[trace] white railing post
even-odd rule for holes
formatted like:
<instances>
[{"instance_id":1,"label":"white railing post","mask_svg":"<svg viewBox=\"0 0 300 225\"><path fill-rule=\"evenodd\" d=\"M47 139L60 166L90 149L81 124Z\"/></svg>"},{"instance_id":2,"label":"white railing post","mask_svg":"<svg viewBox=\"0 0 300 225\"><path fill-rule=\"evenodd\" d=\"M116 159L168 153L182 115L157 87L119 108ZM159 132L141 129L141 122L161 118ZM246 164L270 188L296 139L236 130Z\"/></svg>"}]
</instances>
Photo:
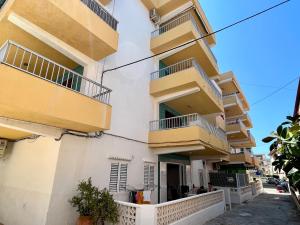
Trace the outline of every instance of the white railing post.
<instances>
[{"instance_id":1,"label":"white railing post","mask_svg":"<svg viewBox=\"0 0 300 225\"><path fill-rule=\"evenodd\" d=\"M136 216L136 225L156 225L157 223L157 213L155 205L141 205L138 209L137 207Z\"/></svg>"}]
</instances>

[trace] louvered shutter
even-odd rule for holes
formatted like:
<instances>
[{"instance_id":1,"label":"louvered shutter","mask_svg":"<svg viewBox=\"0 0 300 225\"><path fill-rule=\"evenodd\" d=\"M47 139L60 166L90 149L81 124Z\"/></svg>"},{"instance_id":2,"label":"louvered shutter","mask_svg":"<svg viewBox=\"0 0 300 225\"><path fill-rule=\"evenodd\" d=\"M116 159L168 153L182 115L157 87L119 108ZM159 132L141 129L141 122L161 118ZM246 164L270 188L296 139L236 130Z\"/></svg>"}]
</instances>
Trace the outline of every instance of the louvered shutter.
<instances>
[{"instance_id":1,"label":"louvered shutter","mask_svg":"<svg viewBox=\"0 0 300 225\"><path fill-rule=\"evenodd\" d=\"M127 181L127 166L129 165L125 164L121 164L120 167L120 172L119 187L119 191L126 191Z\"/></svg>"},{"instance_id":2,"label":"louvered shutter","mask_svg":"<svg viewBox=\"0 0 300 225\"><path fill-rule=\"evenodd\" d=\"M119 163L111 163L110 181L109 186L109 191L112 192L117 192L118 181L119 173Z\"/></svg>"},{"instance_id":3,"label":"louvered shutter","mask_svg":"<svg viewBox=\"0 0 300 225\"><path fill-rule=\"evenodd\" d=\"M149 165L144 165L144 189L147 190L149 189Z\"/></svg>"},{"instance_id":4,"label":"louvered shutter","mask_svg":"<svg viewBox=\"0 0 300 225\"><path fill-rule=\"evenodd\" d=\"M150 190L154 190L154 166L149 166L150 169L149 174L149 188Z\"/></svg>"}]
</instances>

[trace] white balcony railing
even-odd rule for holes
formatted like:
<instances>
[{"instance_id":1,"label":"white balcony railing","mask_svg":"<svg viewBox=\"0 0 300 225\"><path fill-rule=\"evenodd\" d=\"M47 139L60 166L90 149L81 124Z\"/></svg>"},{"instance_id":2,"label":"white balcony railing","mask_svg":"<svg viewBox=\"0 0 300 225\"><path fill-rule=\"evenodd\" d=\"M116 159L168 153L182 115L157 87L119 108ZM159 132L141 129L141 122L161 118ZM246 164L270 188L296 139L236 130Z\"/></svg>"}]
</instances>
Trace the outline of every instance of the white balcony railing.
<instances>
[{"instance_id":1,"label":"white balcony railing","mask_svg":"<svg viewBox=\"0 0 300 225\"><path fill-rule=\"evenodd\" d=\"M33 51L11 41L7 41L0 49L0 64L4 64L26 73L54 84L68 89L104 103L109 104L111 90L105 87L94 81L82 76L82 75L55 62Z\"/></svg>"},{"instance_id":2,"label":"white balcony railing","mask_svg":"<svg viewBox=\"0 0 300 225\"><path fill-rule=\"evenodd\" d=\"M199 28L191 12L187 12L175 18L164 24L157 29L152 32L151 33L151 37L153 38L158 36L180 25L188 21L191 21L193 25L199 34L200 36L198 37L203 37L205 36L201 30ZM210 52L210 53L217 64L217 60L208 43L206 39L204 38L202 38L202 39Z\"/></svg>"},{"instance_id":3,"label":"white balcony railing","mask_svg":"<svg viewBox=\"0 0 300 225\"><path fill-rule=\"evenodd\" d=\"M118 21L106 10L95 0L81 0L81 2L83 2L88 7L97 15L106 23L112 28L115 30L117 30Z\"/></svg>"},{"instance_id":4,"label":"white balcony railing","mask_svg":"<svg viewBox=\"0 0 300 225\"><path fill-rule=\"evenodd\" d=\"M181 71L188 69L193 67L196 68L199 73L199 74L205 81L211 89L215 96L219 101L222 101L222 93L219 91L208 77L204 71L194 58L189 58L191 59L184 60L175 64L169 66L161 69L157 71L151 73L151 80L155 80L163 77L168 76Z\"/></svg>"},{"instance_id":5,"label":"white balcony railing","mask_svg":"<svg viewBox=\"0 0 300 225\"><path fill-rule=\"evenodd\" d=\"M180 116L157 120L153 121L150 121L150 131L154 131L172 129L188 127L193 126L198 126L206 130L218 138L223 140L227 143L227 140L225 132L211 124L205 119L195 112L194 114L191 114Z\"/></svg>"}]
</instances>

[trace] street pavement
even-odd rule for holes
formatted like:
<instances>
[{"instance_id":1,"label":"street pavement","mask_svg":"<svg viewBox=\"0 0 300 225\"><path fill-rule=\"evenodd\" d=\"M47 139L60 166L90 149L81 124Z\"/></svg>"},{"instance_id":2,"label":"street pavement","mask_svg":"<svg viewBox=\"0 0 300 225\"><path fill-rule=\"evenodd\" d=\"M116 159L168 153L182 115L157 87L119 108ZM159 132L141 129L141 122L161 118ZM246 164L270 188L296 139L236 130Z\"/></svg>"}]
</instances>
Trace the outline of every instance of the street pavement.
<instances>
[{"instance_id":1,"label":"street pavement","mask_svg":"<svg viewBox=\"0 0 300 225\"><path fill-rule=\"evenodd\" d=\"M264 187L264 193L258 196L253 200L246 202L241 205L233 205L232 210L226 212L222 215L204 224L207 225L300 225L300 211L296 207L289 194L283 193L278 193L274 187L274 186L269 185Z\"/></svg>"}]
</instances>

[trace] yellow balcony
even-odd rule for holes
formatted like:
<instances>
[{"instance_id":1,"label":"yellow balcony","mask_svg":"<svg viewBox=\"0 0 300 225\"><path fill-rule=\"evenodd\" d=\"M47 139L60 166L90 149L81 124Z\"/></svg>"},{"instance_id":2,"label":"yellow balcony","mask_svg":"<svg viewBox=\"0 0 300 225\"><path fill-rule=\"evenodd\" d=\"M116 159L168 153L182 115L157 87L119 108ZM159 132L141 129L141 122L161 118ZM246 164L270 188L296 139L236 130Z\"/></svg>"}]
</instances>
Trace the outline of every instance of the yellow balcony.
<instances>
[{"instance_id":1,"label":"yellow balcony","mask_svg":"<svg viewBox=\"0 0 300 225\"><path fill-rule=\"evenodd\" d=\"M252 121L248 113L246 113L240 118L241 120L247 128L248 129L252 128L253 126Z\"/></svg>"},{"instance_id":2,"label":"yellow balcony","mask_svg":"<svg viewBox=\"0 0 300 225\"><path fill-rule=\"evenodd\" d=\"M230 144L232 147L239 148L249 148L256 147L256 143L255 139L252 134L251 134L249 130L247 132L247 137L245 138L240 139L230 140Z\"/></svg>"},{"instance_id":3,"label":"yellow balcony","mask_svg":"<svg viewBox=\"0 0 300 225\"><path fill-rule=\"evenodd\" d=\"M191 114L182 116L175 117L153 121L150 122L149 143L149 147L154 148L154 153L155 149L169 147L174 147L174 152L176 147L196 147L196 150L192 150L200 153L198 154L209 155L228 154L228 146L226 137L225 133L221 130L210 124L198 114Z\"/></svg>"},{"instance_id":4,"label":"yellow balcony","mask_svg":"<svg viewBox=\"0 0 300 225\"><path fill-rule=\"evenodd\" d=\"M185 43L199 37L203 35L197 24L195 20L195 15L192 11L175 18L171 20L163 25L158 29L152 32L151 45L151 50L155 53L159 53ZM219 72L217 61L215 57L208 44L206 39L200 39L187 47L169 56L164 59L165 64L171 65L177 62L182 61L188 58L195 58L207 74L209 76L216 76Z\"/></svg>"},{"instance_id":5,"label":"yellow balcony","mask_svg":"<svg viewBox=\"0 0 300 225\"><path fill-rule=\"evenodd\" d=\"M260 162L259 158L258 158L255 156L253 156L252 159L252 165L257 168L261 167L260 166Z\"/></svg>"},{"instance_id":6,"label":"yellow balcony","mask_svg":"<svg viewBox=\"0 0 300 225\"><path fill-rule=\"evenodd\" d=\"M222 95L218 89L214 85L194 59L189 59L178 63L162 69L151 74L150 90L150 94L155 97L161 97L161 96L173 94L174 96L179 92L194 88L198 88L198 91L193 91L192 94L185 95L183 96L167 102L166 104L175 109L183 114L190 113L191 109L192 110L201 114L207 114L217 112L221 112L224 110L223 107Z\"/></svg>"},{"instance_id":7,"label":"yellow balcony","mask_svg":"<svg viewBox=\"0 0 300 225\"><path fill-rule=\"evenodd\" d=\"M106 5L110 3L112 1L110 0L98 0L104 5Z\"/></svg>"},{"instance_id":8,"label":"yellow balcony","mask_svg":"<svg viewBox=\"0 0 300 225\"><path fill-rule=\"evenodd\" d=\"M252 164L252 160L251 153L247 151L243 151L245 152L230 154L230 162L235 163L244 163L252 165L250 164Z\"/></svg>"},{"instance_id":9,"label":"yellow balcony","mask_svg":"<svg viewBox=\"0 0 300 225\"><path fill-rule=\"evenodd\" d=\"M232 94L223 97L223 103L225 111L225 114L227 118L233 117L240 116L244 114L244 111L243 106L237 94Z\"/></svg>"},{"instance_id":10,"label":"yellow balcony","mask_svg":"<svg viewBox=\"0 0 300 225\"><path fill-rule=\"evenodd\" d=\"M198 0L141 0L148 9L150 10L155 8L161 17L185 5L192 3L198 15L198 19L201 20L201 27L203 27L203 31L207 34L208 33L212 33L213 31L200 4ZM215 35L210 35L207 39L210 45L211 44L215 44L216 42Z\"/></svg>"},{"instance_id":11,"label":"yellow balcony","mask_svg":"<svg viewBox=\"0 0 300 225\"><path fill-rule=\"evenodd\" d=\"M248 134L245 125L239 120L235 121L226 121L226 131L227 137L229 141L236 140L238 140L243 139L248 137Z\"/></svg>"},{"instance_id":12,"label":"yellow balcony","mask_svg":"<svg viewBox=\"0 0 300 225\"><path fill-rule=\"evenodd\" d=\"M230 95L233 94L237 94L237 95L240 100L241 104L246 112L247 111L249 110L249 104L235 76L232 71L230 71L219 76L218 79L218 84L219 86L222 90L224 96Z\"/></svg>"},{"instance_id":13,"label":"yellow balcony","mask_svg":"<svg viewBox=\"0 0 300 225\"><path fill-rule=\"evenodd\" d=\"M33 37L28 36L27 31L37 33L45 32L49 37L53 36L86 55L91 58L97 61L117 51L118 45L118 34L116 30L118 22L95 0L33 0L7 0L0 12L0 23L1 29L0 46L7 40L13 40L23 44L30 43Z\"/></svg>"},{"instance_id":14,"label":"yellow balcony","mask_svg":"<svg viewBox=\"0 0 300 225\"><path fill-rule=\"evenodd\" d=\"M111 111L111 107L109 104L110 90L91 80L30 50L12 42L8 42L0 49L0 116L18 120L26 121L36 123L83 132L89 132L109 129L110 125Z\"/></svg>"}]
</instances>

